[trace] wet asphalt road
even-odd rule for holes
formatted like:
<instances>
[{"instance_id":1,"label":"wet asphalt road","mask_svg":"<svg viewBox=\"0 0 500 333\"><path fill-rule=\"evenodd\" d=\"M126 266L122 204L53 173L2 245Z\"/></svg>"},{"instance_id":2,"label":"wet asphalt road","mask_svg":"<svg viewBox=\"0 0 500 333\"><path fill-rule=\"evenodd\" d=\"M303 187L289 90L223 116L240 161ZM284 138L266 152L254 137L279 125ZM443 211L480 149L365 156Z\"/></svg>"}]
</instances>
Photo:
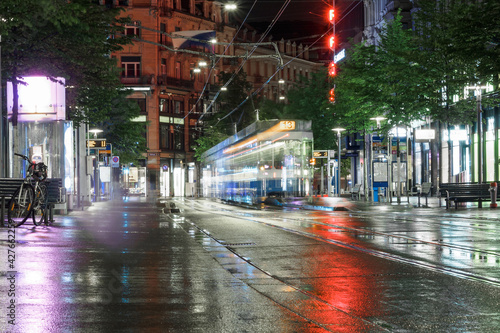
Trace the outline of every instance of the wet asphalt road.
<instances>
[{"instance_id":1,"label":"wet asphalt road","mask_svg":"<svg viewBox=\"0 0 500 333\"><path fill-rule=\"evenodd\" d=\"M385 206L357 207L348 202L349 212L333 212L280 209L251 210L200 199L180 199L174 201L182 212L165 214L157 202L146 202L144 198L97 203L89 209L57 217L54 225L39 227L27 224L10 232L8 228L0 228L0 267L2 272L0 326L3 332L500 332L500 257L499 220L492 210L465 209L457 212L440 209L417 209Z\"/></svg>"}]
</instances>

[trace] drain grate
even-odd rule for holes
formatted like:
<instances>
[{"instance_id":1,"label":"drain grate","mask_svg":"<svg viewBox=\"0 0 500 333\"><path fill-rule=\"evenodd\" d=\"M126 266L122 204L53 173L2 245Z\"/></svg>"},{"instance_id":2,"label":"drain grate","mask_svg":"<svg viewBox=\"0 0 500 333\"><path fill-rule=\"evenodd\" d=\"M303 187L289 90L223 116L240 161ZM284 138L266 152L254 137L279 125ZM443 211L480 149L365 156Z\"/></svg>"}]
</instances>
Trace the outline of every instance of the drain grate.
<instances>
[{"instance_id":1,"label":"drain grate","mask_svg":"<svg viewBox=\"0 0 500 333\"><path fill-rule=\"evenodd\" d=\"M252 246L257 244L252 242L240 243L226 243L222 242L223 245L226 246L230 247L243 246Z\"/></svg>"}]
</instances>

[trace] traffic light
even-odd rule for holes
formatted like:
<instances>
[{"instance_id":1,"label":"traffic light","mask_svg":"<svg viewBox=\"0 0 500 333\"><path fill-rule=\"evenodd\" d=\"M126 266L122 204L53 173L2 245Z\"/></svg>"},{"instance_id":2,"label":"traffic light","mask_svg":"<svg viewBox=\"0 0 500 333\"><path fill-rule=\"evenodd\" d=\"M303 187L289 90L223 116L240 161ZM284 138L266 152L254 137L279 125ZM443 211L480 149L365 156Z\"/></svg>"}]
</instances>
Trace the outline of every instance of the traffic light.
<instances>
[{"instance_id":1,"label":"traffic light","mask_svg":"<svg viewBox=\"0 0 500 333\"><path fill-rule=\"evenodd\" d=\"M329 101L332 103L336 102L335 101L335 93L334 89L336 88L332 88L330 91Z\"/></svg>"},{"instance_id":2,"label":"traffic light","mask_svg":"<svg viewBox=\"0 0 500 333\"><path fill-rule=\"evenodd\" d=\"M328 69L329 75L329 76L334 77L336 74L336 65L334 61L332 61L329 65L329 71Z\"/></svg>"},{"instance_id":3,"label":"traffic light","mask_svg":"<svg viewBox=\"0 0 500 333\"><path fill-rule=\"evenodd\" d=\"M316 163L316 159L315 158L311 158L310 161L310 165L315 165Z\"/></svg>"}]
</instances>

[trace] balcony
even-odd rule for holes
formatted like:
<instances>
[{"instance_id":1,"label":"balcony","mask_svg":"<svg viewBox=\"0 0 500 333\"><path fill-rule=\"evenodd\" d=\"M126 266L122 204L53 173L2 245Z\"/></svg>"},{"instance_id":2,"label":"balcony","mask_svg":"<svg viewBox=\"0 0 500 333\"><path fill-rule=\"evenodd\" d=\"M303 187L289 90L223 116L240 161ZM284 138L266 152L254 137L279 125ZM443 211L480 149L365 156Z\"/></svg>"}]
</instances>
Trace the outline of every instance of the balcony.
<instances>
[{"instance_id":1,"label":"balcony","mask_svg":"<svg viewBox=\"0 0 500 333\"><path fill-rule=\"evenodd\" d=\"M148 75L150 76L130 77L126 77L124 76L120 78L121 82L125 85L151 85L154 77L153 75Z\"/></svg>"},{"instance_id":2,"label":"balcony","mask_svg":"<svg viewBox=\"0 0 500 333\"><path fill-rule=\"evenodd\" d=\"M157 85L161 86L170 87L174 87L182 89L191 90L195 89L194 88L194 82L190 80L185 80L179 79L165 75L159 75L157 78Z\"/></svg>"}]
</instances>

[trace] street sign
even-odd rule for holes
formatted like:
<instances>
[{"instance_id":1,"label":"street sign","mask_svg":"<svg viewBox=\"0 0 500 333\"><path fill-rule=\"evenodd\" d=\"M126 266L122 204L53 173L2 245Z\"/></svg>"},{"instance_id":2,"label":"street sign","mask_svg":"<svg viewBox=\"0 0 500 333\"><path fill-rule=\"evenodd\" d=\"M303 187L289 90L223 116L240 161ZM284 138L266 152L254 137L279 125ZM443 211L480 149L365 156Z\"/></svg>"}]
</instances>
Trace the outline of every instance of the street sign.
<instances>
[{"instance_id":1,"label":"street sign","mask_svg":"<svg viewBox=\"0 0 500 333\"><path fill-rule=\"evenodd\" d=\"M91 140L86 140L87 148L100 149L106 149L106 139L93 139Z\"/></svg>"},{"instance_id":2,"label":"street sign","mask_svg":"<svg viewBox=\"0 0 500 333\"><path fill-rule=\"evenodd\" d=\"M313 151L313 157L316 158L327 158L328 156L328 151L324 150L317 150Z\"/></svg>"},{"instance_id":3,"label":"street sign","mask_svg":"<svg viewBox=\"0 0 500 333\"><path fill-rule=\"evenodd\" d=\"M120 167L119 158L119 156L113 156L111 160L111 165L112 167L116 167L116 168Z\"/></svg>"}]
</instances>

